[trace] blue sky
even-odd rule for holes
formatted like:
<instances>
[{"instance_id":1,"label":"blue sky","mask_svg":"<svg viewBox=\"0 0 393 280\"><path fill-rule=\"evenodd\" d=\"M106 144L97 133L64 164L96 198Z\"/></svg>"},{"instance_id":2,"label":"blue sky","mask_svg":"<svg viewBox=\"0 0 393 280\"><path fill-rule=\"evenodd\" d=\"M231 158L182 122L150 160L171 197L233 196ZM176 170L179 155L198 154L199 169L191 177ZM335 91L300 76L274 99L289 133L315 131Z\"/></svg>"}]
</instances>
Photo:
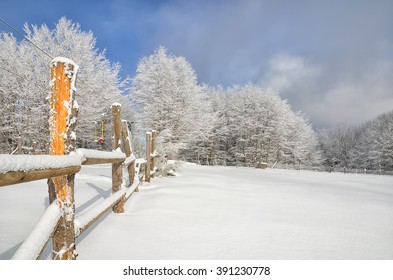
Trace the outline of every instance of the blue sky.
<instances>
[{"instance_id":1,"label":"blue sky","mask_svg":"<svg viewBox=\"0 0 393 280\"><path fill-rule=\"evenodd\" d=\"M284 99L288 99L292 107L309 115L312 123L318 128L341 122L358 124L393 108L393 1L387 0L296 1L230 0L190 0L156 1L152 0L74 1L41 1L1 0L0 16L21 30L25 22L40 25L44 23L51 27L63 16L81 24L82 30L90 30L96 35L98 48L107 50L107 57L114 62L120 62L123 68L122 75L134 75L138 61L144 56L152 54L156 46L163 45L173 54L186 57L192 64L201 83L228 86L239 84L253 83L276 89ZM11 31L4 25L0 25L0 31Z\"/></svg>"}]
</instances>

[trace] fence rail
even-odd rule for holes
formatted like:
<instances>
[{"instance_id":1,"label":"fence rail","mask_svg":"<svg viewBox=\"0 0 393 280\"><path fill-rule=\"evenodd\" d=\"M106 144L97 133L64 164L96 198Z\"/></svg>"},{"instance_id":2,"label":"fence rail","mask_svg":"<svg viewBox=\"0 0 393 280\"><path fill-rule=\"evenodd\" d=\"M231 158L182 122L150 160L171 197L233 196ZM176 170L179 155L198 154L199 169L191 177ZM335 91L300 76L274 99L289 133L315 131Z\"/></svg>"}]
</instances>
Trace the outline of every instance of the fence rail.
<instances>
[{"instance_id":1,"label":"fence rail","mask_svg":"<svg viewBox=\"0 0 393 280\"><path fill-rule=\"evenodd\" d=\"M132 151L127 121L121 119L121 105L117 103L112 104L112 118L113 152L100 151L87 149L75 149L75 136L74 131L76 124L77 108L74 104L75 82L78 66L69 59L57 58L52 61L51 76L52 82L50 104L51 108L50 125L51 142L50 147L50 155L21 155L23 150L21 138L17 139L18 146L15 151L16 155L0 155L0 161L3 163L0 170L0 187L48 178L49 199L50 203L39 222L14 255L12 259L39 259L51 238L53 247L52 259L76 259L75 239L111 209L116 213L124 213L124 202L136 191L143 181L150 182L150 177L155 171L154 164L156 131L145 133L151 137L147 144L147 159L136 159ZM80 171L82 165L107 164L112 164L112 194L103 201L90 209L78 215L75 215L74 193L74 175ZM122 177L123 168L129 173ZM145 169L145 178L140 172Z\"/></svg>"},{"instance_id":2,"label":"fence rail","mask_svg":"<svg viewBox=\"0 0 393 280\"><path fill-rule=\"evenodd\" d=\"M40 220L35 227L28 237L22 244L16 252L12 258L16 260L21 259L33 260L34 259L39 259L43 253L53 234L57 227L62 213L61 212L56 201L47 208Z\"/></svg>"}]
</instances>

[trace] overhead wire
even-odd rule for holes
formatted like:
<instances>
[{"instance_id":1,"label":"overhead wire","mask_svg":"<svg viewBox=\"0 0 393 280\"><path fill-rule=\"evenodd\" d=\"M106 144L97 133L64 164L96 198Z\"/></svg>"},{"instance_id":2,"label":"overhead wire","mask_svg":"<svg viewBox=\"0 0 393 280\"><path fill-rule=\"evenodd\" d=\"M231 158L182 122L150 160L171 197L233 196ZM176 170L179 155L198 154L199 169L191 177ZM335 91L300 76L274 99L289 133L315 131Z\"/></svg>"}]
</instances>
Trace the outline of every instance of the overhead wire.
<instances>
[{"instance_id":1,"label":"overhead wire","mask_svg":"<svg viewBox=\"0 0 393 280\"><path fill-rule=\"evenodd\" d=\"M53 60L55 58L46 52L36 44L33 42L28 38L21 32L16 28L9 23L4 19L0 17L0 21L2 22L11 29L15 32L20 36L30 43L37 49L47 56L48 57ZM85 86L93 92L95 91L84 81L82 80L78 80L80 81L78 82ZM104 85L100 90L104 89L105 87ZM2 68L2 69L7 71L6 69ZM15 75L20 76L18 75L14 73ZM106 99L108 98L103 97ZM12 73L9 71L8 71L8 72Z\"/></svg>"},{"instance_id":2,"label":"overhead wire","mask_svg":"<svg viewBox=\"0 0 393 280\"><path fill-rule=\"evenodd\" d=\"M28 38L24 35L18 30L10 24L7 21L0 17L0 21L1 21L11 29L17 33L19 35L26 40L43 53L50 58L53 59L53 57L46 52L41 48L38 46Z\"/></svg>"}]
</instances>

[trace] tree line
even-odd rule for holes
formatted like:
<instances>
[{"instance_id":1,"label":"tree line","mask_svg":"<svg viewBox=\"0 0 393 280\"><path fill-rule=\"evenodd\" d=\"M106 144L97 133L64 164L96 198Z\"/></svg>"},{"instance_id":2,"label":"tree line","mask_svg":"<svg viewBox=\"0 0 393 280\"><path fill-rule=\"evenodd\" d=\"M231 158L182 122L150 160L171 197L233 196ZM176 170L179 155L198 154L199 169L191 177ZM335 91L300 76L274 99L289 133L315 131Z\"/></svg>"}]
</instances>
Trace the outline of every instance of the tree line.
<instances>
[{"instance_id":1,"label":"tree line","mask_svg":"<svg viewBox=\"0 0 393 280\"><path fill-rule=\"evenodd\" d=\"M318 135L319 148L322 152L323 156L323 164L332 169L346 169L358 172L365 172L372 171L380 173L393 170L393 111L381 114L376 118L366 122L359 126L349 126L345 124L338 124L328 129L321 131Z\"/></svg>"},{"instance_id":2,"label":"tree line","mask_svg":"<svg viewBox=\"0 0 393 280\"><path fill-rule=\"evenodd\" d=\"M307 119L300 113L293 112L287 102L276 93L271 90L265 90L255 85L237 86L225 89L221 87L211 87L198 84L196 75L186 58L171 56L164 47L159 47L152 55L142 59L138 65L136 75L132 81L132 87L128 97L133 101L143 117L143 126L156 128L159 132L158 139L161 153L173 158L178 158L205 164L211 164L253 166L260 162L265 162L270 166L295 165L314 166L319 164L319 155L316 151L317 145L316 137Z\"/></svg>"},{"instance_id":3,"label":"tree line","mask_svg":"<svg viewBox=\"0 0 393 280\"><path fill-rule=\"evenodd\" d=\"M80 106L77 135L78 145L90 148L100 146L106 149L111 148L109 127L110 119L108 109L113 102L121 102L122 114L131 124L136 152L143 156L143 131L152 128L158 131L157 149L162 156L210 165L254 166L262 162L272 167L335 169L339 168L354 169L393 170L393 111L382 115L358 127L352 127L340 124L316 133L305 115L300 112L294 112L288 103L277 92L251 84L230 87L212 86L199 83L195 72L186 58L172 55L163 47L158 47L152 55L144 57L139 61L135 75L124 79L120 78L120 64L109 62L104 51L98 51L93 32L85 32L76 24L63 17L52 30L45 26L25 26L26 37L52 56L63 56L73 59L80 67L77 83L77 99ZM15 145L16 136L21 136L28 141L36 141L44 149L48 142L48 107L46 98L49 92L49 76L50 58L38 50L26 40L19 41L11 34L3 32L0 37L0 153L9 153ZM105 143L98 144L97 139L103 132Z\"/></svg>"}]
</instances>

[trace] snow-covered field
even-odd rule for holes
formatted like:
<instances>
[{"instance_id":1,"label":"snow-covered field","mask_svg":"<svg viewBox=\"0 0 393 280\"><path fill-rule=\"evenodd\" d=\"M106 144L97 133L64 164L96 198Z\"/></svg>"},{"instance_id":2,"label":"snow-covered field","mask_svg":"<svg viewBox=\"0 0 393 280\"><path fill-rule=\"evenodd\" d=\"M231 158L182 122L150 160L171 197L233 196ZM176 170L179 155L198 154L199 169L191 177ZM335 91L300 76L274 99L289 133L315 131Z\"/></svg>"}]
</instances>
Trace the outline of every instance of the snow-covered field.
<instances>
[{"instance_id":1,"label":"snow-covered field","mask_svg":"<svg viewBox=\"0 0 393 280\"><path fill-rule=\"evenodd\" d=\"M126 204L125 214L109 214L91 229L81 235L77 240L78 259L312 259L393 259L393 177L359 174L317 173L319 172L225 167L209 167L185 164L179 177L155 178L152 183L143 185L138 193L134 193ZM0 259L9 259L38 222L48 203L46 180L0 188ZM109 165L85 166L76 178L76 199L77 213L81 213L111 193L111 173ZM49 248L43 257L50 258Z\"/></svg>"}]
</instances>

